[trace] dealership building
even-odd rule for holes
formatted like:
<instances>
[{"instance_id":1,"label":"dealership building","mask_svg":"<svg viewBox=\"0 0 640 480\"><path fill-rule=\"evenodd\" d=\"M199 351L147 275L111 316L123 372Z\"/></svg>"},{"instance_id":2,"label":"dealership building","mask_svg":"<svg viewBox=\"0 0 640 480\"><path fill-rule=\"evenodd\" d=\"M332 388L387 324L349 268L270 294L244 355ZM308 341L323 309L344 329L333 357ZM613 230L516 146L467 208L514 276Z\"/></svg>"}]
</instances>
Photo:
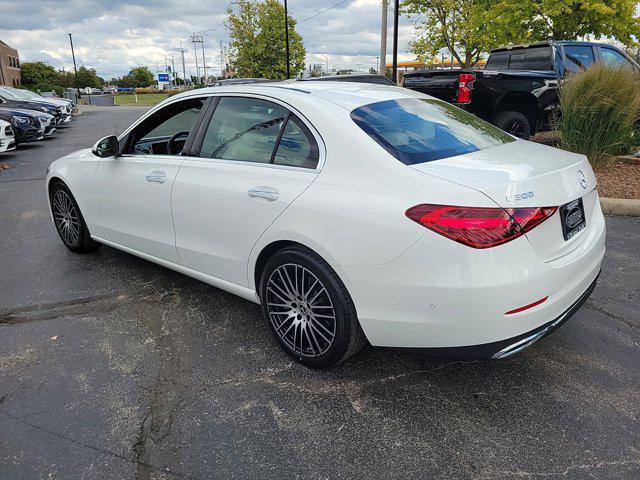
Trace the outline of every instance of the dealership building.
<instances>
[{"instance_id":1,"label":"dealership building","mask_svg":"<svg viewBox=\"0 0 640 480\"><path fill-rule=\"evenodd\" d=\"M21 86L21 71L18 51L0 40L0 85L6 86L17 87Z\"/></svg>"}]
</instances>

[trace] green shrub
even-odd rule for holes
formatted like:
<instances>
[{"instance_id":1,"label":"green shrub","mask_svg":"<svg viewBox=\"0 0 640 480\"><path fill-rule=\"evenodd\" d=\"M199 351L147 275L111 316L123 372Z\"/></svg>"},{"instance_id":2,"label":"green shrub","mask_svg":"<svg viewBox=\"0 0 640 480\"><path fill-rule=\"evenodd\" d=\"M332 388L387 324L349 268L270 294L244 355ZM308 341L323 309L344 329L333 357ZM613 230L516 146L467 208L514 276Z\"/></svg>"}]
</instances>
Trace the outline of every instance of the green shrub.
<instances>
[{"instance_id":1,"label":"green shrub","mask_svg":"<svg viewBox=\"0 0 640 480\"><path fill-rule=\"evenodd\" d=\"M636 126L640 120L640 76L627 68L615 68L602 63L598 63L586 70L569 76L560 89L560 101L561 117L556 121L560 136L560 148L586 155L594 167L601 164L612 156L629 153L640 144L636 130Z\"/></svg>"}]
</instances>

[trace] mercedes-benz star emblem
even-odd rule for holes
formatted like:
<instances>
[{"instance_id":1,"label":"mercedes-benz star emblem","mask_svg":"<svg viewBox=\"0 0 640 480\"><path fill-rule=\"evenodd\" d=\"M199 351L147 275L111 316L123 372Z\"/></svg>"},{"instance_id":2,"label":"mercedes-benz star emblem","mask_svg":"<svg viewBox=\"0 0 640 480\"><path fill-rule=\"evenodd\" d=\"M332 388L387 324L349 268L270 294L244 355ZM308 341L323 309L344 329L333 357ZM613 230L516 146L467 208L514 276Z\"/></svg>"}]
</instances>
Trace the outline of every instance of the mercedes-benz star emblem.
<instances>
[{"instance_id":1,"label":"mercedes-benz star emblem","mask_svg":"<svg viewBox=\"0 0 640 480\"><path fill-rule=\"evenodd\" d=\"M578 181L582 188L585 189L587 188L588 184L585 176L582 170L578 170L577 175Z\"/></svg>"}]
</instances>

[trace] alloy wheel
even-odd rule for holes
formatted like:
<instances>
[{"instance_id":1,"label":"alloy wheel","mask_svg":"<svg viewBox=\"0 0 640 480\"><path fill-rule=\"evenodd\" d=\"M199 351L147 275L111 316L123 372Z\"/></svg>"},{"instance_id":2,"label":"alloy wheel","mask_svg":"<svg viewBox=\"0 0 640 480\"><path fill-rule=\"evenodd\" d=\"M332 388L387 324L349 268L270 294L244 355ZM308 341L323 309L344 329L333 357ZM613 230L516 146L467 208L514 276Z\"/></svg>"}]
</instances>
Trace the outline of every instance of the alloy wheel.
<instances>
[{"instance_id":1,"label":"alloy wheel","mask_svg":"<svg viewBox=\"0 0 640 480\"><path fill-rule=\"evenodd\" d=\"M77 245L80 240L80 224L77 211L69 195L63 189L58 189L54 194L52 204L53 210L54 222L59 233L62 238L68 245L73 246Z\"/></svg>"},{"instance_id":2,"label":"alloy wheel","mask_svg":"<svg viewBox=\"0 0 640 480\"><path fill-rule=\"evenodd\" d=\"M293 262L278 266L271 274L266 285L266 306L268 315L274 330L283 343L298 355L309 357L317 357L328 351L335 339L337 322L334 307L326 287L316 275L306 268Z\"/></svg>"}]
</instances>

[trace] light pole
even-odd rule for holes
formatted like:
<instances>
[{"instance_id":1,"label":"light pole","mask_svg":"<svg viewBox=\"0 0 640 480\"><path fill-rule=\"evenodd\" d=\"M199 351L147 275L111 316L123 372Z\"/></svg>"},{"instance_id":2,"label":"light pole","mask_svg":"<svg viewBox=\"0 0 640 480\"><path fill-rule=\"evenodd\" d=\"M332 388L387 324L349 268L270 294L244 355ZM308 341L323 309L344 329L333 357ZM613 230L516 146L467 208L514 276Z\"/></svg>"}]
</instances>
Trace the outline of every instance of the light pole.
<instances>
[{"instance_id":1,"label":"light pole","mask_svg":"<svg viewBox=\"0 0 640 480\"><path fill-rule=\"evenodd\" d=\"M387 40L387 30L388 22L387 18L388 10L388 0L382 0L382 8L381 31L380 56L380 67L378 73L385 75L386 73L386 62Z\"/></svg>"},{"instance_id":2,"label":"light pole","mask_svg":"<svg viewBox=\"0 0 640 480\"><path fill-rule=\"evenodd\" d=\"M70 41L71 51L73 60L75 79L74 81L76 89L77 89L78 99L80 98L80 93L78 84L77 69L74 51L74 48L72 38L72 34L70 33L68 34Z\"/></svg>"},{"instance_id":3,"label":"light pole","mask_svg":"<svg viewBox=\"0 0 640 480\"><path fill-rule=\"evenodd\" d=\"M394 20L393 43L393 54L392 75L393 75L392 79L394 83L397 83L397 61L398 39L398 30L399 8L399 0L394 0Z\"/></svg>"},{"instance_id":4,"label":"light pole","mask_svg":"<svg viewBox=\"0 0 640 480\"><path fill-rule=\"evenodd\" d=\"M289 40L288 17L288 11L287 0L284 0L285 22L285 38L286 46L285 44L286 54L286 71L287 79L290 79L290 61Z\"/></svg>"}]
</instances>

